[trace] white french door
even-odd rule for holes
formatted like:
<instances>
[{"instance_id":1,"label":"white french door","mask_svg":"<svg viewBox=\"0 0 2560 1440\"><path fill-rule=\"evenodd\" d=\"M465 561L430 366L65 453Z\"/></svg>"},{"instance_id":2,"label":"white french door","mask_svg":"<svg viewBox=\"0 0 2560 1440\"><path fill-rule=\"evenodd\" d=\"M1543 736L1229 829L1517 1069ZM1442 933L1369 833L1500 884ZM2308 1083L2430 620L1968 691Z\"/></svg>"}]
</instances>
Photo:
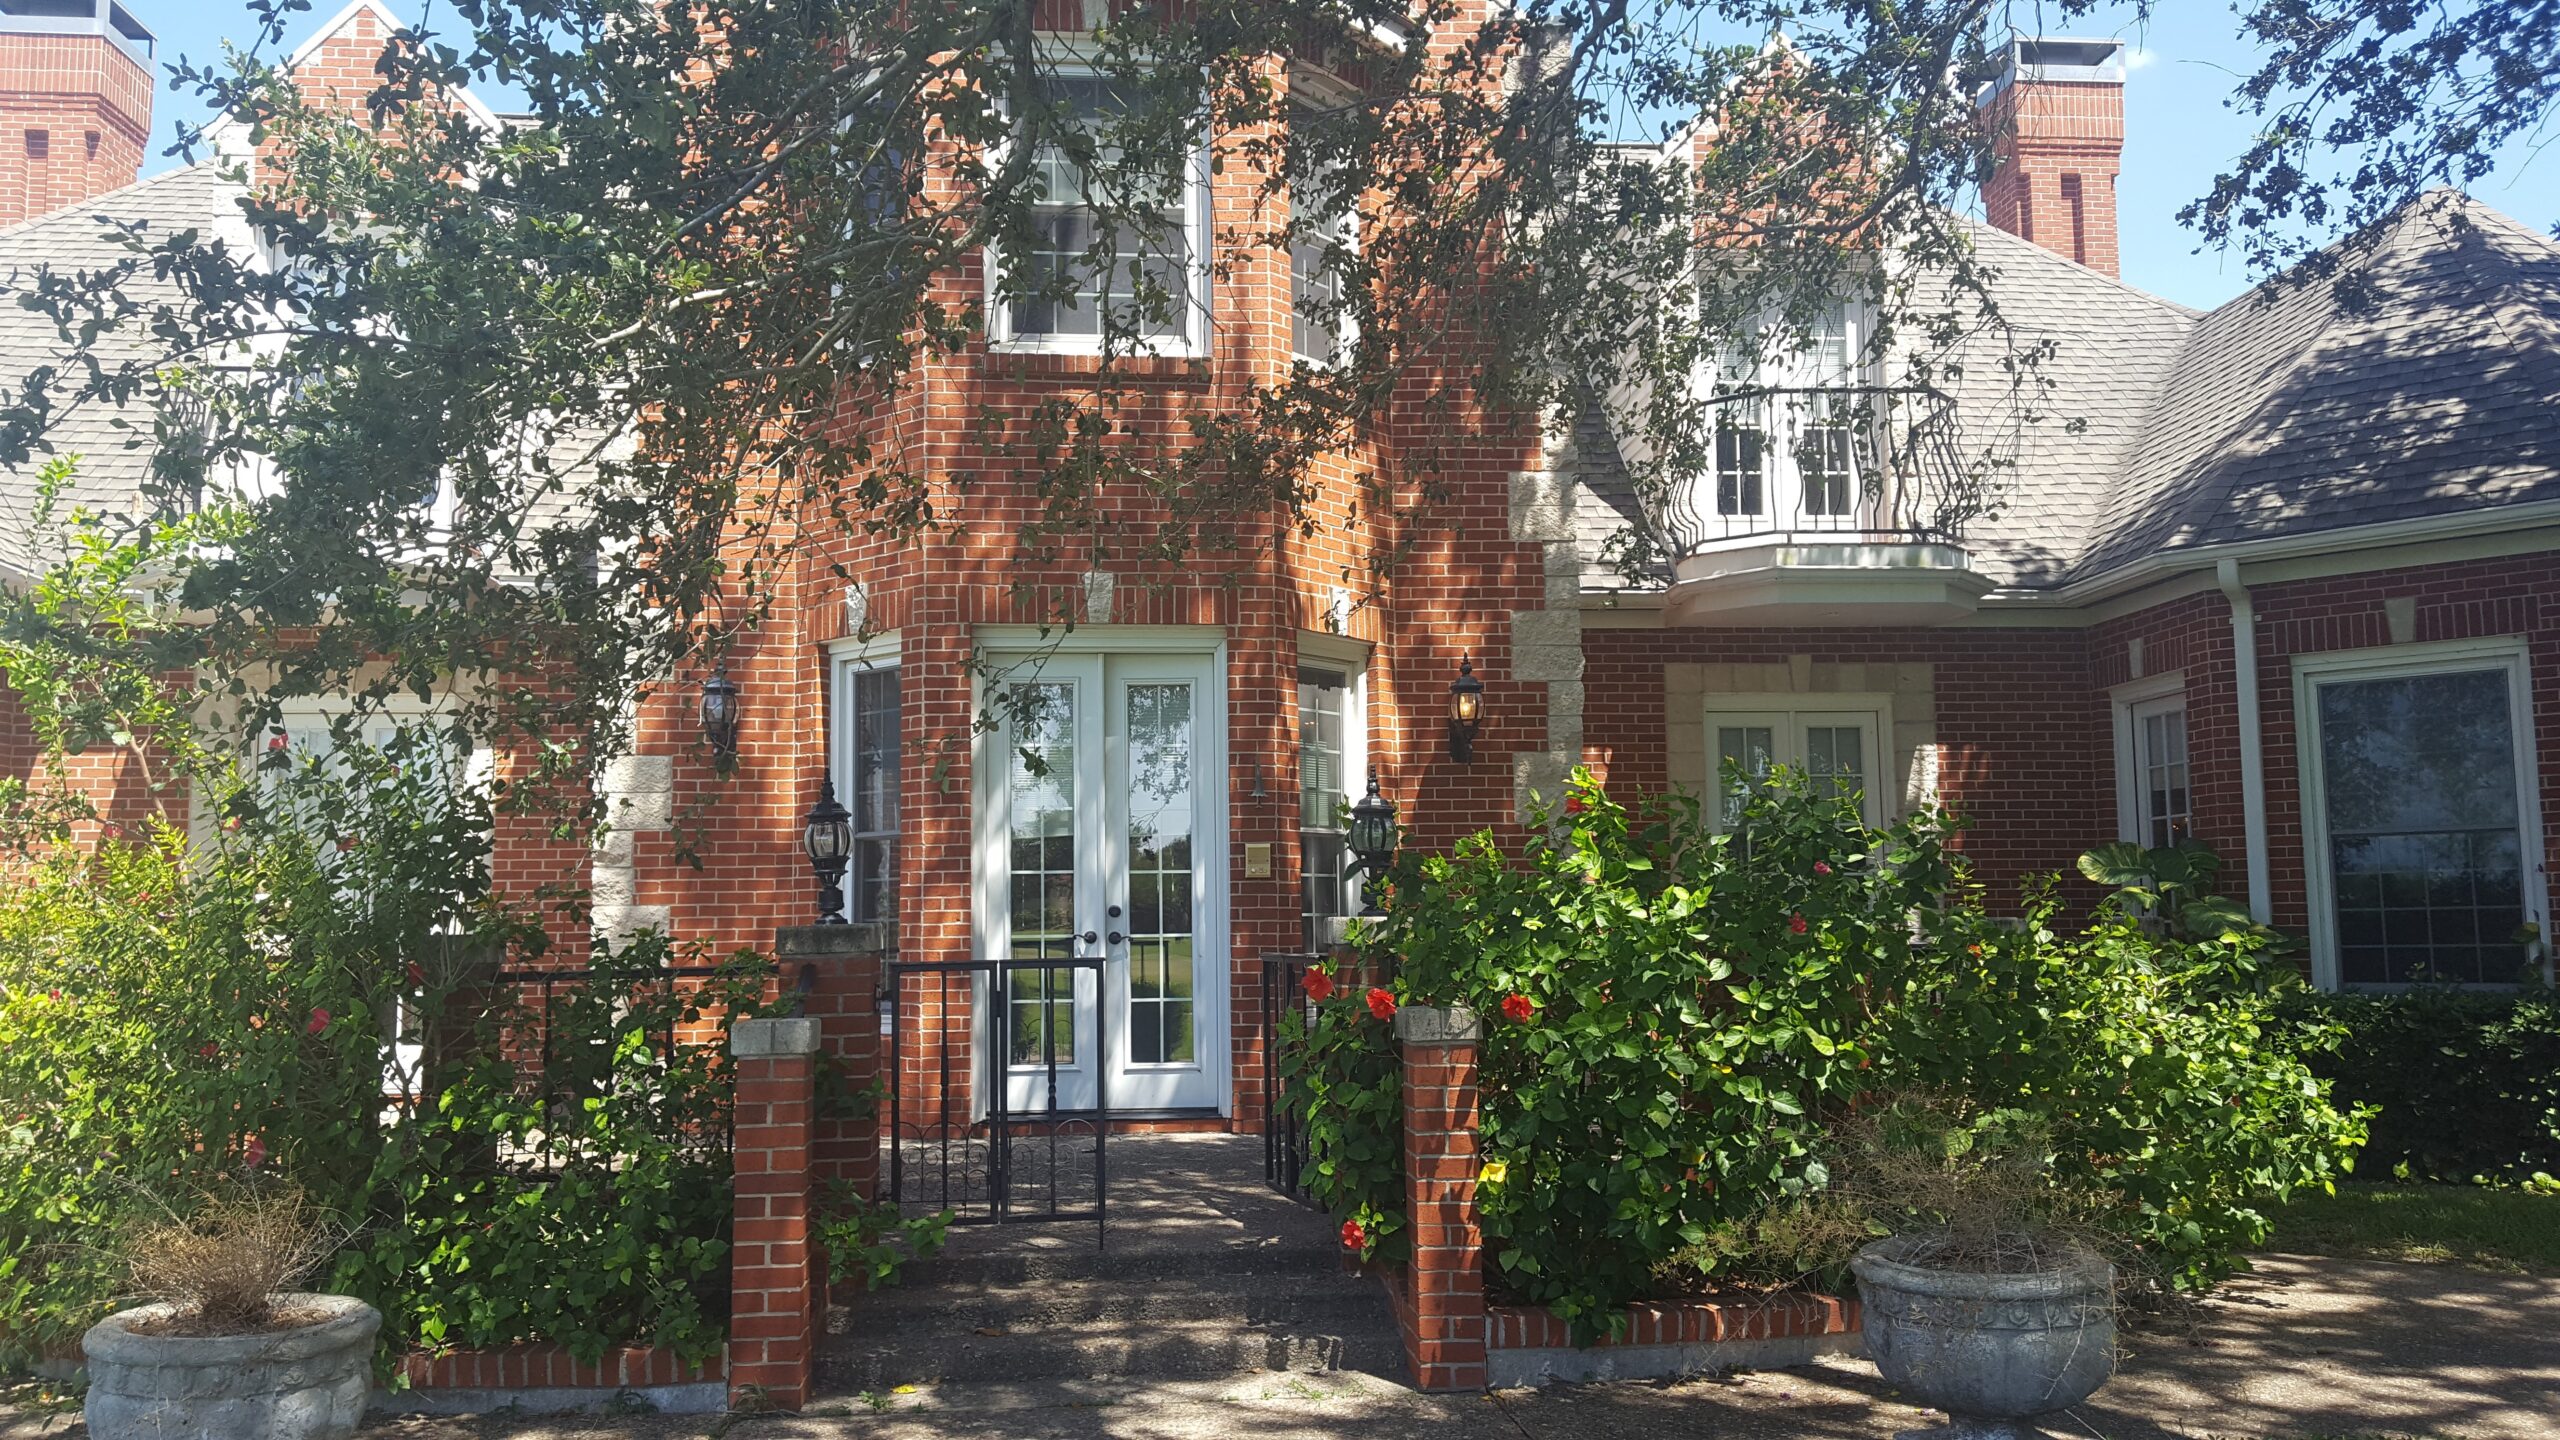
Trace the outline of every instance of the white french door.
<instances>
[{"instance_id":1,"label":"white french door","mask_svg":"<svg viewBox=\"0 0 2560 1440\"><path fill-rule=\"evenodd\" d=\"M981 956L1006 962L1100 960L1100 969L1011 970L987 998L1003 1008L1008 1108L1019 1111L1218 1109L1227 1101L1224 1034L1228 964L1224 917L1223 690L1214 653L1109 653L996 659L989 693L996 719L980 768L976 871Z\"/></svg>"}]
</instances>

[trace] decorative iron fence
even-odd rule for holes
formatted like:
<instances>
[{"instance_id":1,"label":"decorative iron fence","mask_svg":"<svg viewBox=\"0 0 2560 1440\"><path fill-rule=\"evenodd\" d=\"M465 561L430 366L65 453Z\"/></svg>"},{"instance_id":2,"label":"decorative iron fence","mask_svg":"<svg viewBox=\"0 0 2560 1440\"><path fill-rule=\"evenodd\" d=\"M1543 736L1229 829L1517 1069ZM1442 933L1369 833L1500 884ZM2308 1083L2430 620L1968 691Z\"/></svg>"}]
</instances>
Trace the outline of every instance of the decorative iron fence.
<instances>
[{"instance_id":1,"label":"decorative iron fence","mask_svg":"<svg viewBox=\"0 0 2560 1440\"><path fill-rule=\"evenodd\" d=\"M1985 509L1984 482L1962 460L1953 401L1925 387L1820 387L1734 390L1713 399L1711 429L1702 441L1697 473L1670 481L1656 515L1665 552L1673 562L1729 542L1802 535L1952 541Z\"/></svg>"}]
</instances>

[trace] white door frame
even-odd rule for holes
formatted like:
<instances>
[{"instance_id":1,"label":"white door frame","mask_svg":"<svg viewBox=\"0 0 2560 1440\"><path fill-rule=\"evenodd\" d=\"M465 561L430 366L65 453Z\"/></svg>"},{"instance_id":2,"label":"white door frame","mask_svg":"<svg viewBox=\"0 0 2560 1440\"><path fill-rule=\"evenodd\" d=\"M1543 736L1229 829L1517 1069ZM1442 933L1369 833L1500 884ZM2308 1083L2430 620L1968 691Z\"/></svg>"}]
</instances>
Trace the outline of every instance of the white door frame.
<instances>
[{"instance_id":1,"label":"white door frame","mask_svg":"<svg viewBox=\"0 0 2560 1440\"><path fill-rule=\"evenodd\" d=\"M1191 659L1201 665L1202 693L1194 721L1196 802L1194 922L1195 1051L1217 1114L1233 1112L1230 1021L1233 965L1229 896L1228 654L1222 626L1093 626L1062 632L1034 626L978 626L972 681L973 716L986 713L994 685L1072 675L1089 677L1095 689L1078 716L1079 746L1094 745L1108 768L1108 748L1120 729L1104 714L1113 692L1109 659ZM1000 959L1009 907L1010 872L1008 799L1004 782L1010 768L999 729L973 729L972 954ZM1133 1109L1123 1088L1127 1038L1124 1005L1114 1004L1110 1040L1114 1070L1103 1099L1114 1110ZM1076 930L1109 931L1100 884L1079 879ZM1087 833L1108 834L1108 815L1125 814L1125 797L1106 811L1106 783L1078 800L1080 830L1086 805L1096 808ZM1086 1019L1105 998L1078 990L1078 1057L1094 1055ZM984 1043L989 995L982 986L975 1007L980 1045ZM973 1112L982 1117L986 1099L973 1089ZM1110 874L1125 875L1125 858L1110 862ZM1107 958L1126 964L1126 949L1112 949ZM1062 1097L1068 1068L1061 1065ZM1078 1066L1084 1084L1092 1073Z\"/></svg>"},{"instance_id":2,"label":"white door frame","mask_svg":"<svg viewBox=\"0 0 2560 1440\"><path fill-rule=\"evenodd\" d=\"M2317 689L2324 682L2503 669L2507 672L2525 916L2544 929L2544 971L2550 968L2549 901L2545 868L2546 842L2539 803L2541 780L2534 748L2532 674L2529 651L2522 637L2498 637L2298 655L2291 659L2298 762L2297 787L2300 810L2313 983L2323 991L2340 987L2330 840L2328 836Z\"/></svg>"}]
</instances>

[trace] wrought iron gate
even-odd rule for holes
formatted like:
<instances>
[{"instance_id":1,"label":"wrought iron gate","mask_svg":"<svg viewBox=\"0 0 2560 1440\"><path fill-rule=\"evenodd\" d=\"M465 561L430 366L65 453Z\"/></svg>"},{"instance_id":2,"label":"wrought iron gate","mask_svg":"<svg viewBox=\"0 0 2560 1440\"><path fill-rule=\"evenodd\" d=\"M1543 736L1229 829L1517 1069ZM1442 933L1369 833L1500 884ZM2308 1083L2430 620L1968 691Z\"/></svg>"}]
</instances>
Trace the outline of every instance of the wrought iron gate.
<instances>
[{"instance_id":1,"label":"wrought iron gate","mask_svg":"<svg viewBox=\"0 0 2560 1440\"><path fill-rule=\"evenodd\" d=\"M955 1225L1091 1220L1106 1239L1107 1010L1094 1004L1091 1107L1062 1104L1061 1076L1077 1072L1072 1051L1079 978L1090 975L1093 995L1100 996L1104 961L1098 959L892 963L887 967L891 1006L885 1015L891 1108L888 1195L909 1212L949 1211ZM1013 992L1035 982L1037 1026L1016 1027ZM1017 1106L1011 1093L1018 1081L1028 1085L1031 1103ZM1062 1047L1055 1017L1067 1014L1067 1043Z\"/></svg>"},{"instance_id":2,"label":"wrought iron gate","mask_svg":"<svg viewBox=\"0 0 2560 1440\"><path fill-rule=\"evenodd\" d=\"M1306 1119L1289 1105L1284 1051L1290 1042L1282 1020L1293 1013L1299 1017L1300 1033L1313 1022L1313 1007L1304 995L1304 973L1321 958L1311 954L1275 954L1262 957L1262 1016L1264 1100L1265 1179L1269 1188L1294 1197L1304 1194L1303 1170L1307 1156Z\"/></svg>"}]
</instances>

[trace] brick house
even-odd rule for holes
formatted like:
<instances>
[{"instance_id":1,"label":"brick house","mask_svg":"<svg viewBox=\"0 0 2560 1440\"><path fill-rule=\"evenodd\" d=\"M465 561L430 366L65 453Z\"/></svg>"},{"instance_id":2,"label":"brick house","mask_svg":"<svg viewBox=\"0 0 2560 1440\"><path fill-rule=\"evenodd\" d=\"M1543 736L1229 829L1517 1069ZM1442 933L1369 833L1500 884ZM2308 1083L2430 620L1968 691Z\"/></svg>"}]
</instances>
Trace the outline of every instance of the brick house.
<instances>
[{"instance_id":1,"label":"brick house","mask_svg":"<svg viewBox=\"0 0 2560 1440\"><path fill-rule=\"evenodd\" d=\"M800 823L826 778L854 811L849 919L882 925L907 965L1031 959L1099 964L1014 986L1005 1013L1016 1059L1058 1060L1058 1106L1166 1124L1256 1129L1264 1102L1263 960L1320 946L1354 905L1338 818L1371 771L1421 847L1508 826L1579 763L1624 792L1675 786L1713 796L1719 765L1796 764L1859 792L1874 819L1934 798L1970 819L1964 850L2001 893L2109 838L2205 840L2256 914L2309 937L2313 976L2327 985L2508 981L2547 954L2516 935L2545 921L2560 756L2560 438L2560 250L2461 196L2422 203L2351 260L2372 303L2347 312L2316 284L2194 313L2116 278L2122 63L2115 43L2027 41L1981 100L2007 128L1977 241L2010 324L2049 343L2050 423L2021 431L2001 509L1948 534L1874 477L1934 422L1994 424L1986 377L1876 422L1821 419L1774 397L1874 388L1844 360L1800 387L1767 377L1728 396L1715 467L1667 497L1639 497L1620 432L1414 407L1327 462L1319 534L1273 521L1230 553L1171 568L1143 557L1139 536L1052 570L1026 569L1008 539L1037 478L980 448L960 418L1028 408L1096 373L1089 311L1021 305L990 313L984 343L926 366L884 429L925 474L968 475L968 525L902 546L808 526L785 602L730 658L743 718L735 767L712 767L693 710L702 675L676 676L643 718L640 749L601 776L616 823L590 854L501 838L512 876L586 882L596 929L755 945L816 915ZM1248 211L1259 187L1244 167L1201 168L1188 193L1191 306L1140 367L1134 430L1162 434L1334 343L1297 314L1287 253L1209 254L1214 216ZM61 142L0 137L0 196L30 196L0 235L0 264L79 263L101 213L160 224L224 222L232 197L206 165L129 183L137 154L104 144L64 190ZM138 24L106 0L56 31L0 15L0 64L31 69L65 42L80 53L61 108L131 120ZM1427 534L1349 525L1355 477L1451 432L1475 437ZM996 998L981 979L900 993L902 1032L981 1056ZM376 0L356 0L296 56L359 80L394 19ZM88 452L83 494L109 504L146 463L105 436L64 431L56 447ZM1447 701L1463 667L1485 687L1473 754L1452 753ZM0 317L0 351L24 373L46 339ZM1823 336L1854 356L1860 313L1845 303ZM953 305L986 293L976 265L939 282ZM1411 555L1365 595L1372 560L1402 543ZM1033 1106L1048 1065L1006 1074Z\"/></svg>"}]
</instances>

